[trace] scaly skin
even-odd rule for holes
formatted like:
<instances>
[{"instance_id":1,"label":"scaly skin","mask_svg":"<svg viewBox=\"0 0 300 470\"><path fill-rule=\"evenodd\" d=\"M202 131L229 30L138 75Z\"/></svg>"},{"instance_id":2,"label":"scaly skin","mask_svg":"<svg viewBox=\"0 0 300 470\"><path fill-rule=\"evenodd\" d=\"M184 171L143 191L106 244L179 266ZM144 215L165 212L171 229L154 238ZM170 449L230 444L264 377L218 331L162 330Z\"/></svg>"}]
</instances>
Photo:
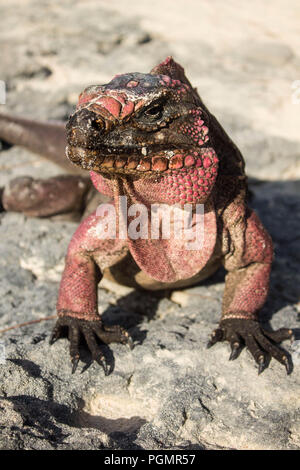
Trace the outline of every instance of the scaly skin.
<instances>
[{"instance_id":1,"label":"scaly skin","mask_svg":"<svg viewBox=\"0 0 300 470\"><path fill-rule=\"evenodd\" d=\"M117 196L127 195L128 204L140 202L149 207L152 203L179 204L205 204L205 228L203 249L194 251L185 250L181 242L173 236L167 240L137 239L99 239L97 232L98 219L95 213L83 221L70 243L57 306L59 318L53 334L53 340L59 337L63 326L69 326L70 349L74 371L79 359L79 336L83 334L94 359L103 364L104 359L96 341L97 336L104 342L117 341L125 342L128 336L124 330L108 332L98 314L97 284L105 272L119 283L125 263L131 267L123 278L126 283L132 282L149 289L166 288L195 283L206 269L222 262L227 272L221 322L218 329L213 333L209 346L221 340L229 340L232 350L230 359L236 358L244 342L259 365L259 373L265 368L268 353L285 365L288 373L292 370L287 354L274 343L291 337L293 331L286 329L270 332L265 331L258 322L258 312L266 300L273 252L271 239L254 212L249 209L246 202L247 188L243 158L214 117L210 114L186 78L183 69L171 59L167 59L149 74L128 74L117 76L108 85L88 87L80 96L77 110L69 120L67 156L75 165L91 171L92 181L98 190L114 199L118 216Z\"/></svg>"},{"instance_id":2,"label":"scaly skin","mask_svg":"<svg viewBox=\"0 0 300 470\"><path fill-rule=\"evenodd\" d=\"M142 203L149 208L151 204L162 203L172 206L176 204L205 204L203 249L186 250L182 241L171 235L170 239L136 239L126 238L100 239L97 232L99 219L94 212L82 222L71 240L61 283L57 308L59 318L52 334L52 342L61 336L65 327L69 330L70 350L74 371L78 365L80 336L84 337L94 359L106 369L105 361L96 339L106 343L117 341L124 343L130 341L128 333L119 327L109 328L103 324L98 312L97 284L104 275L116 282L154 290L192 285L211 274L222 264L227 272L220 325L213 334L208 346L224 340L230 342L232 351L229 359L235 359L245 343L258 365L259 373L265 368L268 354L284 364L288 373L292 370L289 355L275 344L292 337L292 331L288 329L269 332L260 327L258 314L266 299L273 253L271 239L255 213L247 205L247 186L242 155L204 104L185 76L184 70L169 57L149 74L134 73L117 76L106 85L88 87L80 96L78 105L67 126L67 156L77 167L90 171L92 181L97 190L113 200L119 218L118 196L127 196L128 207L134 203Z\"/></svg>"}]
</instances>

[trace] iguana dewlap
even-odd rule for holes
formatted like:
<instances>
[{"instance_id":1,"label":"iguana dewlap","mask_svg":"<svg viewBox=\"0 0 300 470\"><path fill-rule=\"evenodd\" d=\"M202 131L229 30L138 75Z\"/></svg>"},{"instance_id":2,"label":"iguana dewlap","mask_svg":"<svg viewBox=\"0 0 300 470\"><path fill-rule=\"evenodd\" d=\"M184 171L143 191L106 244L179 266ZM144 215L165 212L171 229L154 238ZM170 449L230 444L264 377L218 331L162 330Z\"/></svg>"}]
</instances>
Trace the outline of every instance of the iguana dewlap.
<instances>
[{"instance_id":1,"label":"iguana dewlap","mask_svg":"<svg viewBox=\"0 0 300 470\"><path fill-rule=\"evenodd\" d=\"M125 343L129 341L129 334L120 327L108 327L104 325L98 312L97 284L104 275L118 283L155 290L193 285L213 273L222 264L227 271L220 325L212 336L208 346L224 340L229 341L232 349L230 360L237 357L244 343L259 366L259 372L263 371L269 354L286 366L287 372L292 370L287 353L275 344L292 337L292 331L287 329L270 332L263 329L258 322L258 314L267 297L273 252L271 239L255 213L247 205L247 186L242 155L215 118L206 108L196 91L185 77L183 68L169 57L148 74L132 73L116 76L108 84L88 87L80 96L77 108L67 124L67 156L78 168L90 171L92 182L98 191L110 197L119 221L118 198L126 196L128 208L134 204L140 204L149 209L154 204L163 204L169 207L204 204L204 233L203 246L195 250L187 250L184 243L173 234L166 239L120 237L104 239L99 237L99 216L95 211L80 224L70 243L60 289L57 307L59 318L52 335L52 341L57 340L67 325L74 372L78 364L80 337L84 337L94 359L105 367L104 358L96 339L106 343L116 341Z\"/></svg>"}]
</instances>

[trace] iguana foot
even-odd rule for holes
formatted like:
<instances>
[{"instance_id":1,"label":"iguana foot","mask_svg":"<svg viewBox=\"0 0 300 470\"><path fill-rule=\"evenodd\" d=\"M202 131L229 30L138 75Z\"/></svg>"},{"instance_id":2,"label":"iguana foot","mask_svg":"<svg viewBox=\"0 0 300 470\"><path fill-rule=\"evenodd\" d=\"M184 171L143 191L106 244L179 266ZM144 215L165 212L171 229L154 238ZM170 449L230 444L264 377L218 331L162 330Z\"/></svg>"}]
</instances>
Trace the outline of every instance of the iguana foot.
<instances>
[{"instance_id":1,"label":"iguana foot","mask_svg":"<svg viewBox=\"0 0 300 470\"><path fill-rule=\"evenodd\" d=\"M208 348L220 341L229 341L231 346L231 352L229 360L235 360L245 344L258 365L258 375L267 367L267 356L273 357L285 366L288 375L292 372L292 362L289 354L284 350L275 344L287 339L293 340L293 330L284 328L274 331L267 331L261 327L258 321L244 319L233 318L222 320L218 328L213 332L210 340L207 346Z\"/></svg>"},{"instance_id":2,"label":"iguana foot","mask_svg":"<svg viewBox=\"0 0 300 470\"><path fill-rule=\"evenodd\" d=\"M108 344L114 342L125 344L128 344L131 349L133 345L131 338L126 330L119 326L104 326L101 319L94 321L78 319L69 316L65 316L58 319L50 337L50 344L53 344L55 341L64 336L65 329L68 328L68 338L70 342L70 353L72 364L72 374L76 371L80 359L79 346L81 338L83 337L92 355L92 360L96 361L103 368L106 376L109 372L105 358L97 341L98 337L102 343Z\"/></svg>"}]
</instances>

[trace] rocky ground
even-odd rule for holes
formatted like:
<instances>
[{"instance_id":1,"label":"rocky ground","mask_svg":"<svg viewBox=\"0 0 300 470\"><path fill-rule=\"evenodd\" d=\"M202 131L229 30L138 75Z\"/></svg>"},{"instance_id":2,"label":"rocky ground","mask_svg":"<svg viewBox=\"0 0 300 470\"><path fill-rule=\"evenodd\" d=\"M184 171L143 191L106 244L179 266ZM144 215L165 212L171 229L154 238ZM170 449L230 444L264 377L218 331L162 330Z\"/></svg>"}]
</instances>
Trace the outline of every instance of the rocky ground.
<instances>
[{"instance_id":1,"label":"rocky ground","mask_svg":"<svg viewBox=\"0 0 300 470\"><path fill-rule=\"evenodd\" d=\"M171 53L182 64L208 106L213 111L245 155L253 195L252 202L273 238L276 252L269 299L262 313L262 320L273 327L288 326L294 328L298 339L292 346L286 345L294 360L294 371L289 377L275 360L258 378L256 365L245 349L237 361L229 362L229 345L219 344L208 351L205 346L210 333L219 321L224 275L221 271L200 287L173 292L169 298L138 293L129 289L114 290L109 284L100 286L101 312L106 323L126 325L133 337L136 347L131 351L121 344L104 349L114 372L108 377L85 356L81 369L71 376L67 340L61 340L50 348L47 341L54 321L43 322L7 332L0 337L0 350L7 356L0 366L0 449L175 449L300 449L300 337L297 316L299 312L300 210L299 156L300 152L300 104L292 104L293 82L299 78L299 34L297 20L299 3L291 0L286 12L284 0L277 0L262 7L263 2L215 1L163 2L79 1L11 1L1 6L1 49L0 78L7 83L7 101L2 110L36 118L65 119L73 108L78 94L86 85L108 81L114 74L132 71L145 72ZM59 280L67 245L76 227L75 223L25 218L18 214L1 214L0 227L1 250L0 328L54 314ZM17 175L48 176L62 172L57 167L19 148L3 146L0 156L0 186Z\"/></svg>"}]
</instances>

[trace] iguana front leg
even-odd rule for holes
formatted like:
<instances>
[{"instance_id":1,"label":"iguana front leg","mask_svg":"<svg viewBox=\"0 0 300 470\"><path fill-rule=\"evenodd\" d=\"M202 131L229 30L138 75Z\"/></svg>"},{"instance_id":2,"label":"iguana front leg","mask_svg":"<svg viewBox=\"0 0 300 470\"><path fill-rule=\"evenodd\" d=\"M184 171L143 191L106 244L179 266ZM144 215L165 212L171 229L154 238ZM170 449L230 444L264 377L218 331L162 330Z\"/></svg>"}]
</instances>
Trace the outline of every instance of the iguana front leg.
<instances>
[{"instance_id":1,"label":"iguana front leg","mask_svg":"<svg viewBox=\"0 0 300 470\"><path fill-rule=\"evenodd\" d=\"M99 363L107 374L107 369L104 357L97 343L97 337L102 342L107 344L112 342L131 343L128 333L122 328L118 326L104 326L98 311L97 286L101 279L103 269L113 265L126 255L127 251L124 240L114 239L101 239L98 230L99 219L94 212L83 221L73 236L68 249L65 268L60 286L57 310L59 316L50 340L51 344L63 335L64 329L68 327L68 337L70 341L70 353L73 366L72 372L75 372L80 358L79 349L80 337L84 338L92 355L92 359Z\"/></svg>"},{"instance_id":2,"label":"iguana front leg","mask_svg":"<svg viewBox=\"0 0 300 470\"><path fill-rule=\"evenodd\" d=\"M223 246L228 246L228 251L224 258L224 266L228 272L226 278L221 321L219 326L213 333L208 348L219 341L229 341L231 346L230 360L236 359L244 343L259 366L259 374L266 368L267 355L271 355L286 367L287 373L291 372L292 366L287 353L275 344L292 337L292 330L284 328L271 332L262 328L258 320L258 314L266 299L268 292L270 272L273 254L272 243L271 239L255 213L247 208L232 205L224 214Z\"/></svg>"}]
</instances>

